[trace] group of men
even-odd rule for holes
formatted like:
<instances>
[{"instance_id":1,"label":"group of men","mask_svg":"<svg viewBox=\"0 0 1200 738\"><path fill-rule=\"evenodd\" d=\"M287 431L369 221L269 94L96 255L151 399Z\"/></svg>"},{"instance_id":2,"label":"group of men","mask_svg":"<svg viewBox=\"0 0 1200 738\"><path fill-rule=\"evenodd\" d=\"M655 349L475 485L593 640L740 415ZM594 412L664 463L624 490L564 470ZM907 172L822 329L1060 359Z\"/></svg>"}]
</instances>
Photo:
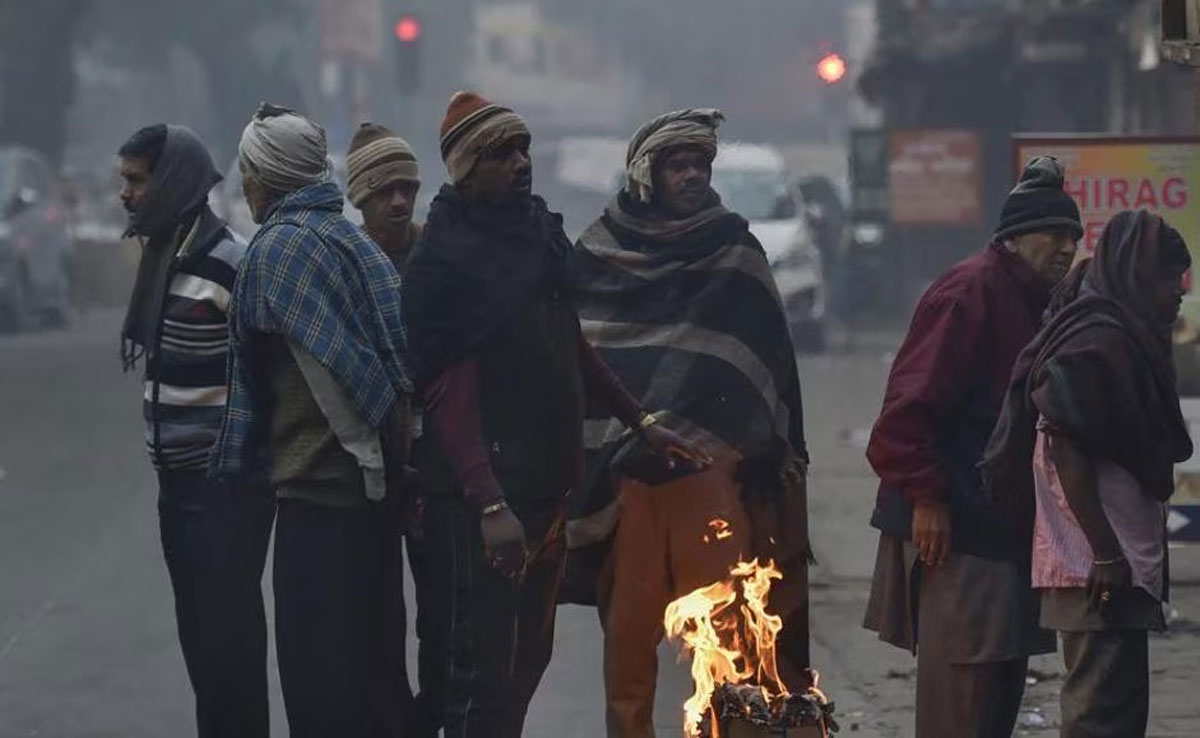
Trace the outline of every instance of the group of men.
<instances>
[{"instance_id":1,"label":"group of men","mask_svg":"<svg viewBox=\"0 0 1200 738\"><path fill-rule=\"evenodd\" d=\"M126 370L144 362L147 443L158 475L161 536L201 738L268 736L265 615L260 585L272 527L276 648L290 734L297 738L432 736L516 738L552 652L556 605L563 601L597 604L604 633L608 735L652 736L657 646L668 601L698 586L725 578L739 558L774 558L786 574L771 603L784 618L779 665L794 686L808 677L806 472L808 463L797 369L783 310L761 246L709 185L721 113L690 109L660 116L639 129L628 148L626 185L576 244L563 233L562 221L533 190L529 126L516 112L468 92L451 99L439 135L448 176L421 227L411 219L421 177L412 147L382 125L364 123L350 142L346 196L364 215L361 230L343 217L343 194L332 178L326 134L318 124L289 109L263 104L246 127L237 150L245 197L259 229L248 244L207 208L207 193L220 179L203 144L183 126L159 125L139 130L120 150L123 201L143 248L121 342ZM416 585L419 688L414 696L405 661L404 550Z\"/></svg>"},{"instance_id":2,"label":"group of men","mask_svg":"<svg viewBox=\"0 0 1200 738\"><path fill-rule=\"evenodd\" d=\"M207 208L208 191L221 179L202 143L185 127L163 124L139 130L120 150L123 201L143 248L121 341L125 369L144 363L147 444L158 475L161 536L201 738L268 735L265 615L260 581L273 528L276 651L292 736L517 736L552 651L556 607L561 601L596 605L603 627L608 736L650 737L664 607L681 594L724 577L741 558L770 557L785 571L770 604L784 618L778 652L786 684L808 679L806 449L799 378L785 317L762 248L709 184L721 113L699 108L661 115L638 130L627 149L625 186L574 244L533 186L528 125L517 113L472 93L456 94L440 127L441 152L448 174L422 227L411 220L421 177L413 149L385 126L364 123L349 143L347 197L364 215L361 230L345 219L323 128L290 109L263 104L238 144L245 196L259 230L248 244ZM1176 394L1170 339L1191 257L1178 232L1147 211L1120 213L1109 223L1092 259L1075 259L1082 225L1057 160L1032 161L1005 202L992 245L938 279L920 301L894 366L867 456L882 480L872 524L882 532L866 622L883 640L917 652L917 737L1010 737L1023 693L1028 656L1064 646L1063 736L1144 736L1148 713L1147 631L1161 628L1166 589L1165 504L1173 489L1172 466L1193 451ZM419 688L414 696L405 661L404 550L416 584Z\"/></svg>"},{"instance_id":3,"label":"group of men","mask_svg":"<svg viewBox=\"0 0 1200 738\"><path fill-rule=\"evenodd\" d=\"M1181 415L1170 343L1191 258L1179 232L1148 211L1118 213L1107 225L1093 257L1076 261L1076 244L1083 232L1078 205L1064 190L1064 167L1051 157L1032 160L1003 205L999 226L989 249L947 271L921 298L891 372L883 405L866 456L882 481L872 522L881 534L865 625L893 645L914 650L917 658L916 731L917 738L1009 738L1017 721L1029 655L1054 652L1059 631L1067 671L1061 693L1063 738L1135 738L1146 734L1149 702L1148 631L1163 629L1162 603L1167 597L1166 501L1174 490L1173 465L1192 456L1192 445Z\"/></svg>"}]
</instances>

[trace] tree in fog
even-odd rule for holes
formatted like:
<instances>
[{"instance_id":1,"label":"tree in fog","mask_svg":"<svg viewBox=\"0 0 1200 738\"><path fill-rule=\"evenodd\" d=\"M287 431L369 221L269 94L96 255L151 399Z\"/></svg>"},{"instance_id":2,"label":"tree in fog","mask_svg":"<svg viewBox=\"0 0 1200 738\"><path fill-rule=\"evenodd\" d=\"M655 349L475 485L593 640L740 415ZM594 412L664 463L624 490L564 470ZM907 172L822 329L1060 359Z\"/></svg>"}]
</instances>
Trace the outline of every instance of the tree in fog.
<instances>
[{"instance_id":1,"label":"tree in fog","mask_svg":"<svg viewBox=\"0 0 1200 738\"><path fill-rule=\"evenodd\" d=\"M279 36L300 34L302 0L97 0L93 0L93 34L108 41L126 57L119 60L132 68L160 69L165 67L171 46L177 45L192 53L199 61L206 73L214 130L210 132L214 142L235 141L260 100L270 99L281 104L302 107L303 101L292 60L282 53L268 59L262 59L260 37L264 27L275 30Z\"/></svg>"},{"instance_id":2,"label":"tree in fog","mask_svg":"<svg viewBox=\"0 0 1200 738\"><path fill-rule=\"evenodd\" d=\"M281 55L265 61L259 57L255 34L265 25L274 25L283 33L298 34L298 0L41 0L0 0L0 144L18 144L40 151L57 160L62 156L66 137L66 121L76 87L73 52L82 42L107 41L129 68L163 69L171 46L177 44L193 53L206 71L217 141L234 140L258 102L264 97L299 106L302 102L291 60Z\"/></svg>"},{"instance_id":3,"label":"tree in fog","mask_svg":"<svg viewBox=\"0 0 1200 738\"><path fill-rule=\"evenodd\" d=\"M66 117L75 89L72 50L82 17L91 5L90 0L0 0L0 145L16 144L40 151L58 161L66 140Z\"/></svg>"}]
</instances>

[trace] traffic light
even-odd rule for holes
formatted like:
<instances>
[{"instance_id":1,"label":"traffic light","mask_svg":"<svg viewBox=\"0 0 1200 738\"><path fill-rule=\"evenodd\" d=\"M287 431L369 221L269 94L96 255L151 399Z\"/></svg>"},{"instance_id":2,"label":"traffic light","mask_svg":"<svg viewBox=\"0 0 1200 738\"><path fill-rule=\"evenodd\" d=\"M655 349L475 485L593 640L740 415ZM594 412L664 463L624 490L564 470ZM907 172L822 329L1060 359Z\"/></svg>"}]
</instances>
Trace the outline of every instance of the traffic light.
<instances>
[{"instance_id":1,"label":"traffic light","mask_svg":"<svg viewBox=\"0 0 1200 738\"><path fill-rule=\"evenodd\" d=\"M423 30L420 21L414 14L404 14L394 26L395 48L395 77L398 91L401 95L408 96L416 94L420 88L421 39Z\"/></svg>"},{"instance_id":2,"label":"traffic light","mask_svg":"<svg viewBox=\"0 0 1200 738\"><path fill-rule=\"evenodd\" d=\"M834 84L840 81L845 77L847 70L847 65L845 60L839 55L835 53L828 53L820 59L816 67L817 76L824 82L828 84Z\"/></svg>"}]
</instances>

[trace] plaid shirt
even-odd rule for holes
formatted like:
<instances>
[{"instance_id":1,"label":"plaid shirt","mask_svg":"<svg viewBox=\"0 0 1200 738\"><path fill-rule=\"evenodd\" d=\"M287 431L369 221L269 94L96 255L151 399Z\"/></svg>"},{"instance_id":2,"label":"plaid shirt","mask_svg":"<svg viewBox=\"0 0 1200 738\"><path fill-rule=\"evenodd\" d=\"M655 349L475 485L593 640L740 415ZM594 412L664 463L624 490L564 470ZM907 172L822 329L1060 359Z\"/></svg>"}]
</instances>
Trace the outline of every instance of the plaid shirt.
<instances>
[{"instance_id":1,"label":"plaid shirt","mask_svg":"<svg viewBox=\"0 0 1200 738\"><path fill-rule=\"evenodd\" d=\"M405 363L406 337L401 315L401 286L399 277L388 257L361 231L342 216L343 198L335 183L323 183L302 188L281 199L253 239L236 280L229 313L230 327L229 396L222 428L211 458L210 472L217 475L250 472L262 450L258 446L264 435L264 390L255 369L260 364L255 355L258 334L281 334L300 346L328 369L371 427L380 428L400 395L413 391Z\"/></svg>"}]
</instances>

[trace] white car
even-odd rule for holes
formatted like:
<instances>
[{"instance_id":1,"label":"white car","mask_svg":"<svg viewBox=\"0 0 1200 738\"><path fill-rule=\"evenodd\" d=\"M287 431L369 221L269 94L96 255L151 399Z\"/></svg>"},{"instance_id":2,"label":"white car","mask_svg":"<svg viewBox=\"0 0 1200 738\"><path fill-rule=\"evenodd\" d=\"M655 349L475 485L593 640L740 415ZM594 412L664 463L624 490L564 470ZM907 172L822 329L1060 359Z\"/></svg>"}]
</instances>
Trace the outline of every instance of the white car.
<instances>
[{"instance_id":1,"label":"white car","mask_svg":"<svg viewBox=\"0 0 1200 738\"><path fill-rule=\"evenodd\" d=\"M824 349L826 293L821 255L799 205L782 156L775 147L743 143L728 143L721 146L713 166L712 185L726 206L748 220L751 231L763 246L784 304L797 348L806 351L818 352Z\"/></svg>"}]
</instances>

